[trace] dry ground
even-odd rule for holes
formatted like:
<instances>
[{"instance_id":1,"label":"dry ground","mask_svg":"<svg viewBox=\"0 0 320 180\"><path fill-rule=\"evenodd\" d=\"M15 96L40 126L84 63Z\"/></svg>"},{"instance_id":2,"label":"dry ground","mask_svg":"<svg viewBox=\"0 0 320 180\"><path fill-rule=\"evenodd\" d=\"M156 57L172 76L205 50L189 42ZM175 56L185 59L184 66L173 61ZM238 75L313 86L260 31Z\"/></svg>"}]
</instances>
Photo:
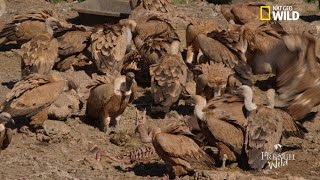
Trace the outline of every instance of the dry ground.
<instances>
[{"instance_id":1,"label":"dry ground","mask_svg":"<svg viewBox=\"0 0 320 180\"><path fill-rule=\"evenodd\" d=\"M132 165L130 168L118 164L112 163L104 157L101 162L95 161L95 154L90 152L90 148L97 145L114 153L121 153L136 148L140 144L133 132L135 120L135 108L129 106L124 114L120 128L115 131L127 131L128 142L122 146L118 146L110 142L110 136L101 132L96 128L83 122L79 117L69 119L65 122L57 121L50 121L48 126L53 128L51 131L51 140L48 142L42 142L38 141L35 133L18 133L16 129L12 144L4 151L0 152L0 179L158 179L164 174L164 167L162 162L157 163ZM272 170L266 170L259 173L249 172L245 172L237 168L221 170L204 171L208 176L214 179L247 179L251 178L256 179L274 178L291 179L299 177L307 179L320 179L320 122L318 116L312 121L304 124L309 131L304 140L292 138L283 143L290 147L298 146L298 149L287 151L295 155L295 160L289 162L288 166ZM4 100L6 94L12 86L20 77L20 60L13 52L1 50L0 55L0 101ZM42 0L8 0L8 14L1 18L1 22L7 22L12 19L14 14L48 7L53 8L59 11L63 17L73 17L77 14L69 9L71 4L62 3L57 5L52 5ZM308 15L319 15L315 4L306 4L303 0L299 1L287 1L280 2L295 4L301 11ZM149 119L155 124L161 124L168 119ZM193 177L186 176L182 179L193 179ZM146 105L149 101L148 98L144 98ZM142 95L146 90L140 89Z\"/></svg>"}]
</instances>

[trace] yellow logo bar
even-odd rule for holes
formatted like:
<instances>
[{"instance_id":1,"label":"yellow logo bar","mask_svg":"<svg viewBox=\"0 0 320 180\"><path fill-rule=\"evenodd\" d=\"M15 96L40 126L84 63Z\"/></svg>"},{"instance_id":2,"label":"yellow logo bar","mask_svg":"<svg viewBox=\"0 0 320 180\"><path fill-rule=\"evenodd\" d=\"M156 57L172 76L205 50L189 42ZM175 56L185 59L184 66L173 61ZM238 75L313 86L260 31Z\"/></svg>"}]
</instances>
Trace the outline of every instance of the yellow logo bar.
<instances>
[{"instance_id":1,"label":"yellow logo bar","mask_svg":"<svg viewBox=\"0 0 320 180\"><path fill-rule=\"evenodd\" d=\"M264 20L268 21L271 20L271 12L270 8L271 10L270 6L260 6L260 20ZM268 14L268 16L267 17L263 17L263 11L264 9L267 10Z\"/></svg>"}]
</instances>

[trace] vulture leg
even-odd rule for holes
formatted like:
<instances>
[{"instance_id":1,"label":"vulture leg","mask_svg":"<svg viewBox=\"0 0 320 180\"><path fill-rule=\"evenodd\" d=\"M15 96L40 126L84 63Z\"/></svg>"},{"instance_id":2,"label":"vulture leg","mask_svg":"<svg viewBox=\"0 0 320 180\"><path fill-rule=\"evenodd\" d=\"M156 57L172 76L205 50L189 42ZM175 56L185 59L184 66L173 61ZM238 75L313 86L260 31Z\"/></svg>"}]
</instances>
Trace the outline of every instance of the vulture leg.
<instances>
[{"instance_id":1,"label":"vulture leg","mask_svg":"<svg viewBox=\"0 0 320 180\"><path fill-rule=\"evenodd\" d=\"M101 127L100 127L103 132L107 132L111 119L110 117L106 117L102 119L101 123Z\"/></svg>"},{"instance_id":2,"label":"vulture leg","mask_svg":"<svg viewBox=\"0 0 320 180\"><path fill-rule=\"evenodd\" d=\"M47 120L48 120L48 108L46 108L44 109L30 118L31 120L30 125L31 125L35 128L42 126L43 123Z\"/></svg>"},{"instance_id":3,"label":"vulture leg","mask_svg":"<svg viewBox=\"0 0 320 180\"><path fill-rule=\"evenodd\" d=\"M195 56L196 58L198 55L198 51L195 50L192 45L191 45L187 47L187 55L186 62L190 64L193 62Z\"/></svg>"},{"instance_id":4,"label":"vulture leg","mask_svg":"<svg viewBox=\"0 0 320 180\"><path fill-rule=\"evenodd\" d=\"M120 115L115 118L116 122L116 125L119 126L120 125L121 115Z\"/></svg>"},{"instance_id":5,"label":"vulture leg","mask_svg":"<svg viewBox=\"0 0 320 180\"><path fill-rule=\"evenodd\" d=\"M221 169L222 168L223 170L226 166L226 161L228 158L229 157L225 154L223 154L223 159L221 160L223 160Z\"/></svg>"}]
</instances>

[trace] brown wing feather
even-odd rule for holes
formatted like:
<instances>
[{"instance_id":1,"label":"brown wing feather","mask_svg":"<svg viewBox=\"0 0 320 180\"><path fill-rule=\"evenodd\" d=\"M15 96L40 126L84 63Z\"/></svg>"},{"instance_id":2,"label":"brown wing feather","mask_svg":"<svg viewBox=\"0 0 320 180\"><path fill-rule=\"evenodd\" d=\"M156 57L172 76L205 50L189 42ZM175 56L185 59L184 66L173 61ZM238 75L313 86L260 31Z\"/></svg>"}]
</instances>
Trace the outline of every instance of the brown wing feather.
<instances>
[{"instance_id":1,"label":"brown wing feather","mask_svg":"<svg viewBox=\"0 0 320 180\"><path fill-rule=\"evenodd\" d=\"M160 104L165 107L169 107L179 99L182 88L186 85L187 68L180 57L175 55L167 55L162 58L160 64L155 64L150 67L150 74L152 78L151 83L151 90L155 104Z\"/></svg>"},{"instance_id":2,"label":"brown wing feather","mask_svg":"<svg viewBox=\"0 0 320 180\"><path fill-rule=\"evenodd\" d=\"M226 47L218 41L216 40L201 34L197 36L197 37L200 47L200 48L204 55L210 59L210 61L214 62L215 63L223 63L228 67L233 68L237 62L238 60L236 56Z\"/></svg>"},{"instance_id":3,"label":"brown wing feather","mask_svg":"<svg viewBox=\"0 0 320 180\"><path fill-rule=\"evenodd\" d=\"M197 80L196 87L197 94L205 96L208 99L212 99L214 96L214 92L218 90L222 91L221 92L221 96L224 92L224 90L227 85L228 77L234 72L229 68L225 67L222 63L213 64L209 64L207 63L205 64L201 64L197 66L200 70L202 74L202 75L199 76Z\"/></svg>"},{"instance_id":4,"label":"brown wing feather","mask_svg":"<svg viewBox=\"0 0 320 180\"><path fill-rule=\"evenodd\" d=\"M261 159L262 152L267 152L271 155L273 153L275 144L279 144L282 135L283 127L283 120L281 116L273 109L263 107L258 109L257 108L257 112L251 112L248 118L248 122L246 140L246 150L248 157L248 162L251 168L257 169L261 170L264 166L268 159Z\"/></svg>"},{"instance_id":5,"label":"brown wing feather","mask_svg":"<svg viewBox=\"0 0 320 180\"><path fill-rule=\"evenodd\" d=\"M91 89L89 97L87 101L86 110L86 114L94 118L99 118L101 117L102 109L109 100L110 100L114 93L113 84L103 84Z\"/></svg>"},{"instance_id":6,"label":"brown wing feather","mask_svg":"<svg viewBox=\"0 0 320 180\"><path fill-rule=\"evenodd\" d=\"M283 44L281 44L276 48L273 56L277 56L282 61L273 61L274 68L277 70L276 78L277 80L277 92L279 95L279 99L284 106L287 107L288 112L295 120L299 120L306 116L307 114L311 112L312 108L316 106L320 103L320 99L318 98L318 94L320 87L319 78L320 72L318 66L316 55L316 42L314 38L309 36L303 35L289 35L284 37L285 48Z\"/></svg>"},{"instance_id":7,"label":"brown wing feather","mask_svg":"<svg viewBox=\"0 0 320 180\"><path fill-rule=\"evenodd\" d=\"M54 17L58 18L57 14L53 11L49 10L42 10L42 11L30 13L22 15L15 16L14 20L6 25L4 29L0 32L0 38L2 38L6 37L7 41L4 42L13 41L18 41L22 43L26 42L30 40L34 37L40 34L46 33L47 31L45 27L45 20L50 17Z\"/></svg>"},{"instance_id":8,"label":"brown wing feather","mask_svg":"<svg viewBox=\"0 0 320 180\"><path fill-rule=\"evenodd\" d=\"M47 74L53 67L58 57L58 42L56 39L52 39L49 35L45 34L35 37L34 39L27 43L23 45L21 49L22 51L22 75L25 76L29 74L34 73Z\"/></svg>"},{"instance_id":9,"label":"brown wing feather","mask_svg":"<svg viewBox=\"0 0 320 180\"><path fill-rule=\"evenodd\" d=\"M109 72L120 71L122 67L123 60L128 42L127 43L128 36L127 38L127 33L124 27L119 25L114 25L112 26L105 26L97 31L91 35L91 49L94 63L95 63L99 71L104 72L104 73Z\"/></svg>"},{"instance_id":10,"label":"brown wing feather","mask_svg":"<svg viewBox=\"0 0 320 180\"><path fill-rule=\"evenodd\" d=\"M144 40L149 37L156 35L160 37L173 37L177 38L178 36L175 32L173 28L169 23L162 19L160 19L156 17L150 17L149 20L143 23L138 24L135 30L135 31L137 35L140 39Z\"/></svg>"},{"instance_id":11,"label":"brown wing feather","mask_svg":"<svg viewBox=\"0 0 320 180\"><path fill-rule=\"evenodd\" d=\"M244 142L244 135L243 130L239 122L231 116L233 114L229 114L228 111L222 109L218 108L213 109L212 108L210 112L207 111L205 115L206 119L205 117L204 126L205 126L204 130L209 131L209 132L215 140L211 140L211 142L217 141L222 143L229 147L229 148L237 154L241 154L243 142Z\"/></svg>"},{"instance_id":12,"label":"brown wing feather","mask_svg":"<svg viewBox=\"0 0 320 180\"><path fill-rule=\"evenodd\" d=\"M19 97L24 93L40 86L46 84L50 82L50 81L48 78L48 76L42 75L35 73L37 74L32 74L26 77L22 80L16 83L11 91L6 95L6 98L5 102L8 102L14 99Z\"/></svg>"},{"instance_id":13,"label":"brown wing feather","mask_svg":"<svg viewBox=\"0 0 320 180\"><path fill-rule=\"evenodd\" d=\"M258 20L259 16L256 15L259 14L260 14L260 6L264 6L264 4L258 3L252 4L254 3L245 3L247 4L242 4L230 6L222 7L222 13L227 20L232 20L237 24L244 24L254 20ZM262 12L264 17L268 17L268 12L264 11Z\"/></svg>"},{"instance_id":14,"label":"brown wing feather","mask_svg":"<svg viewBox=\"0 0 320 180\"><path fill-rule=\"evenodd\" d=\"M57 38L57 39L59 43L59 54L65 56L70 55L81 52L87 47L87 43L88 43L91 32L83 31L70 31L68 32L67 32L61 36Z\"/></svg>"},{"instance_id":15,"label":"brown wing feather","mask_svg":"<svg viewBox=\"0 0 320 180\"><path fill-rule=\"evenodd\" d=\"M53 82L45 77L41 76L37 77L37 75L32 75L31 74L32 78L28 78L20 82L13 89L8 95L6 100L3 106L3 111L10 113L13 117L20 116L31 115L39 111L53 103L63 90L66 84L64 80ZM41 94L41 96L38 95Z\"/></svg>"},{"instance_id":16,"label":"brown wing feather","mask_svg":"<svg viewBox=\"0 0 320 180\"><path fill-rule=\"evenodd\" d=\"M143 0L142 3L142 7L147 10L152 11L157 11L165 13L171 11L172 9L173 8L170 0Z\"/></svg>"},{"instance_id":17,"label":"brown wing feather","mask_svg":"<svg viewBox=\"0 0 320 180\"><path fill-rule=\"evenodd\" d=\"M277 112L283 121L283 129L282 136L286 138L288 138L292 136L298 137L300 138L304 138L304 133L305 133L309 132L298 122L293 120L293 118L286 112L282 110L278 109L276 109Z\"/></svg>"},{"instance_id":18,"label":"brown wing feather","mask_svg":"<svg viewBox=\"0 0 320 180\"><path fill-rule=\"evenodd\" d=\"M214 160L202 150L201 149L193 140L185 136L181 135L175 135L163 133L159 133L161 134L156 135L155 140L154 138L153 144L157 153L165 162L171 163L174 165L180 165L189 168L191 168L190 164L197 163L202 164L206 166L213 167L214 165Z\"/></svg>"}]
</instances>

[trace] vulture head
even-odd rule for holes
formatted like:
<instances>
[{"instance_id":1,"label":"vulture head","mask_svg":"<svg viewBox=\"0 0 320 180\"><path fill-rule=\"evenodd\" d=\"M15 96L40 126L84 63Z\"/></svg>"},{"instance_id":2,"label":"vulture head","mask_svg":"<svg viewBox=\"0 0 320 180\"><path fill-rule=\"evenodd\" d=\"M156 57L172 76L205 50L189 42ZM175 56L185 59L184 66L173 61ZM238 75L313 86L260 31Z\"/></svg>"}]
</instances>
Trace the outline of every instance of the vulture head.
<instances>
[{"instance_id":1,"label":"vulture head","mask_svg":"<svg viewBox=\"0 0 320 180\"><path fill-rule=\"evenodd\" d=\"M14 121L9 113L5 112L1 112L3 113L0 113L0 124L4 124L8 122L10 122L14 123Z\"/></svg>"},{"instance_id":2,"label":"vulture head","mask_svg":"<svg viewBox=\"0 0 320 180\"><path fill-rule=\"evenodd\" d=\"M133 35L132 35L136 28L137 24L134 20L128 19L124 19L119 21L119 25L124 26L126 28L127 38L127 47L129 47L131 43Z\"/></svg>"},{"instance_id":3,"label":"vulture head","mask_svg":"<svg viewBox=\"0 0 320 180\"><path fill-rule=\"evenodd\" d=\"M161 128L157 127L149 128L147 128L145 124L141 124L143 125L138 125L135 131L135 132L139 134L141 141L141 142L146 143L152 143L152 141L157 134L161 133Z\"/></svg>"},{"instance_id":4,"label":"vulture head","mask_svg":"<svg viewBox=\"0 0 320 180\"><path fill-rule=\"evenodd\" d=\"M47 32L52 36L53 35L55 30L60 29L58 28L68 29L72 28L72 25L68 23L68 22L64 20L60 20L54 17L49 17L45 20L45 24Z\"/></svg>"},{"instance_id":5,"label":"vulture head","mask_svg":"<svg viewBox=\"0 0 320 180\"><path fill-rule=\"evenodd\" d=\"M120 95L124 95L128 96L131 95L131 87L135 80L135 77L134 73L130 72L128 72L125 76L121 76L117 77L114 81L114 90L115 94Z\"/></svg>"},{"instance_id":6,"label":"vulture head","mask_svg":"<svg viewBox=\"0 0 320 180\"><path fill-rule=\"evenodd\" d=\"M119 24L128 28L131 32L135 32L135 27L136 29L137 24L134 20L130 19L123 19L119 21Z\"/></svg>"},{"instance_id":7,"label":"vulture head","mask_svg":"<svg viewBox=\"0 0 320 180\"><path fill-rule=\"evenodd\" d=\"M252 87L250 87L246 85L244 85L240 86L236 91L235 94L242 95L244 98L244 103L245 107L249 112L254 110L257 109L257 105L254 103L253 102L253 92L251 88Z\"/></svg>"},{"instance_id":8,"label":"vulture head","mask_svg":"<svg viewBox=\"0 0 320 180\"><path fill-rule=\"evenodd\" d=\"M195 117L196 115L198 119L203 120L204 116L204 114L203 110L207 104L207 102L205 98L199 95L193 95L191 96L193 100L195 105L194 110Z\"/></svg>"}]
</instances>

